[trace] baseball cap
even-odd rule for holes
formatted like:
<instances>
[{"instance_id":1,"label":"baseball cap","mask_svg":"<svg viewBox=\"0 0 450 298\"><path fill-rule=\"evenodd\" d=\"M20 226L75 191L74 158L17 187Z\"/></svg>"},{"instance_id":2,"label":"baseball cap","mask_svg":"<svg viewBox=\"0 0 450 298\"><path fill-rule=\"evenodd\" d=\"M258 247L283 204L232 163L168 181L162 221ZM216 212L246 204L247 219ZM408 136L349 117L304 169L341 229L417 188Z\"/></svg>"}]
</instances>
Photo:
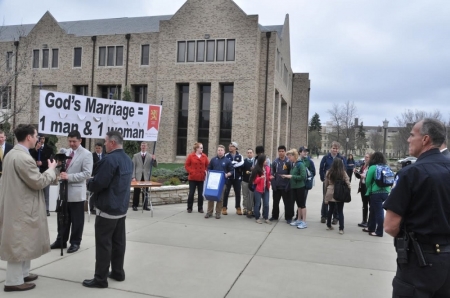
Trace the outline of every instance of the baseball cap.
<instances>
[{"instance_id":1,"label":"baseball cap","mask_svg":"<svg viewBox=\"0 0 450 298\"><path fill-rule=\"evenodd\" d=\"M236 142L231 142L230 145L231 145L237 148L235 149L238 149L238 143Z\"/></svg>"},{"instance_id":2,"label":"baseball cap","mask_svg":"<svg viewBox=\"0 0 450 298\"><path fill-rule=\"evenodd\" d=\"M306 146L303 146L299 148L299 152L303 152L304 151L309 152L311 151L307 148L304 147Z\"/></svg>"}]
</instances>

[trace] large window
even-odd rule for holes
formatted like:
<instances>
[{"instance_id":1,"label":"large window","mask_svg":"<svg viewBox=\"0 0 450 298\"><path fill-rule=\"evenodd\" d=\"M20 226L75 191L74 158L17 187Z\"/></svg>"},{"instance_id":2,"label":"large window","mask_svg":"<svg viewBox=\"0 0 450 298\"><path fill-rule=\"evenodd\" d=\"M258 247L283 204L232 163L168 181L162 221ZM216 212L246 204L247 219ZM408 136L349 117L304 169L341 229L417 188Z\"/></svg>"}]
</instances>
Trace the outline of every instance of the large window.
<instances>
[{"instance_id":1,"label":"large window","mask_svg":"<svg viewBox=\"0 0 450 298\"><path fill-rule=\"evenodd\" d=\"M39 56L40 50L33 50L33 68L39 68L39 59L40 61Z\"/></svg>"},{"instance_id":2,"label":"large window","mask_svg":"<svg viewBox=\"0 0 450 298\"><path fill-rule=\"evenodd\" d=\"M178 85L179 90L178 107L178 119L177 142L177 149L176 154L184 157L187 153L187 141L188 119L189 93L189 85L182 84L184 85Z\"/></svg>"},{"instance_id":3,"label":"large window","mask_svg":"<svg viewBox=\"0 0 450 298\"><path fill-rule=\"evenodd\" d=\"M50 67L54 68L58 68L59 64L58 62L59 58L59 49L52 49L52 66Z\"/></svg>"},{"instance_id":4,"label":"large window","mask_svg":"<svg viewBox=\"0 0 450 298\"><path fill-rule=\"evenodd\" d=\"M11 51L6 53L6 68L7 70L11 70L12 69L13 61L13 51L12 53Z\"/></svg>"},{"instance_id":5,"label":"large window","mask_svg":"<svg viewBox=\"0 0 450 298\"><path fill-rule=\"evenodd\" d=\"M1 109L10 109L11 107L11 87L9 86L6 87L1 89L0 96Z\"/></svg>"},{"instance_id":6,"label":"large window","mask_svg":"<svg viewBox=\"0 0 450 298\"><path fill-rule=\"evenodd\" d=\"M42 68L48 68L49 66L49 50L47 49L43 49L42 52L43 56L42 54Z\"/></svg>"},{"instance_id":7,"label":"large window","mask_svg":"<svg viewBox=\"0 0 450 298\"><path fill-rule=\"evenodd\" d=\"M77 85L79 86L74 86L74 93L78 95L88 96L88 85Z\"/></svg>"},{"instance_id":8,"label":"large window","mask_svg":"<svg viewBox=\"0 0 450 298\"><path fill-rule=\"evenodd\" d=\"M200 105L199 112L198 135L198 141L202 143L204 149L203 151L206 155L208 152L209 135L210 119L210 111L211 89L211 85L200 85Z\"/></svg>"},{"instance_id":9,"label":"large window","mask_svg":"<svg viewBox=\"0 0 450 298\"><path fill-rule=\"evenodd\" d=\"M177 62L214 62L235 61L235 39L221 39L213 40L207 39L209 40L185 41L177 41Z\"/></svg>"},{"instance_id":10,"label":"large window","mask_svg":"<svg viewBox=\"0 0 450 298\"><path fill-rule=\"evenodd\" d=\"M109 46L105 47L99 47L99 66L122 66L123 64L123 46Z\"/></svg>"},{"instance_id":11,"label":"large window","mask_svg":"<svg viewBox=\"0 0 450 298\"><path fill-rule=\"evenodd\" d=\"M147 93L148 89L147 85L137 85L133 87L134 89L134 101L140 103L147 103Z\"/></svg>"},{"instance_id":12,"label":"large window","mask_svg":"<svg viewBox=\"0 0 450 298\"><path fill-rule=\"evenodd\" d=\"M102 98L111 99L118 99L120 100L122 95L121 92L121 86L119 85L114 85L112 86L101 86L101 90Z\"/></svg>"},{"instance_id":13,"label":"large window","mask_svg":"<svg viewBox=\"0 0 450 298\"><path fill-rule=\"evenodd\" d=\"M225 84L221 86L221 113L220 126L219 139L219 143L225 146L231 142L232 126L232 120L233 98L233 92L234 86L231 84Z\"/></svg>"},{"instance_id":14,"label":"large window","mask_svg":"<svg viewBox=\"0 0 450 298\"><path fill-rule=\"evenodd\" d=\"M82 49L81 47L78 47L74 48L74 54L73 67L81 67L82 65Z\"/></svg>"},{"instance_id":15,"label":"large window","mask_svg":"<svg viewBox=\"0 0 450 298\"><path fill-rule=\"evenodd\" d=\"M150 46L147 44L141 46L141 65L149 65L149 54Z\"/></svg>"}]
</instances>

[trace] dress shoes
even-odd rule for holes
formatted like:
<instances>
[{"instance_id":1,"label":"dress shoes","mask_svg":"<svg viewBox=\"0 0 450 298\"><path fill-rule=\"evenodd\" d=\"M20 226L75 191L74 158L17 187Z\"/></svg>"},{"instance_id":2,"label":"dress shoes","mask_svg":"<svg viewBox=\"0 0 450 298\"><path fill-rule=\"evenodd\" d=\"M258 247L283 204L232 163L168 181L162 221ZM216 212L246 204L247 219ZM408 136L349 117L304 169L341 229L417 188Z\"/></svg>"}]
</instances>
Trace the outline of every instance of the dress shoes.
<instances>
[{"instance_id":1,"label":"dress shoes","mask_svg":"<svg viewBox=\"0 0 450 298\"><path fill-rule=\"evenodd\" d=\"M79 250L80 246L78 245L73 244L68 248L67 253L73 253Z\"/></svg>"},{"instance_id":2,"label":"dress shoes","mask_svg":"<svg viewBox=\"0 0 450 298\"><path fill-rule=\"evenodd\" d=\"M26 277L24 278L24 282L30 282L36 280L38 277L39 276L35 274L31 274L31 273Z\"/></svg>"},{"instance_id":3,"label":"dress shoes","mask_svg":"<svg viewBox=\"0 0 450 298\"><path fill-rule=\"evenodd\" d=\"M50 248L53 249L60 249L61 247L60 242L58 241L56 241L52 244L51 244ZM65 242L63 245L63 248L67 248L67 244Z\"/></svg>"},{"instance_id":4,"label":"dress shoes","mask_svg":"<svg viewBox=\"0 0 450 298\"><path fill-rule=\"evenodd\" d=\"M108 277L117 281L121 282L125 280L125 278L123 277L119 277L113 274L111 273L113 272L109 272Z\"/></svg>"},{"instance_id":5,"label":"dress shoes","mask_svg":"<svg viewBox=\"0 0 450 298\"><path fill-rule=\"evenodd\" d=\"M23 284L15 286L4 286L4 291L6 292L21 291L25 291L30 290L36 287L37 286L33 283L23 283Z\"/></svg>"},{"instance_id":6,"label":"dress shoes","mask_svg":"<svg viewBox=\"0 0 450 298\"><path fill-rule=\"evenodd\" d=\"M50 213L49 210L46 211L48 217L49 215L50 217Z\"/></svg>"},{"instance_id":7,"label":"dress shoes","mask_svg":"<svg viewBox=\"0 0 450 298\"><path fill-rule=\"evenodd\" d=\"M147 211L148 211L152 210L151 209L147 207L145 208L143 209Z\"/></svg>"},{"instance_id":8,"label":"dress shoes","mask_svg":"<svg viewBox=\"0 0 450 298\"><path fill-rule=\"evenodd\" d=\"M101 282L97 281L94 277L94 279L87 280L89 279L87 279L83 281L82 285L89 288L106 288L108 287L108 283L106 282Z\"/></svg>"},{"instance_id":9,"label":"dress shoes","mask_svg":"<svg viewBox=\"0 0 450 298\"><path fill-rule=\"evenodd\" d=\"M132 207L133 211L138 211L137 207Z\"/></svg>"}]
</instances>

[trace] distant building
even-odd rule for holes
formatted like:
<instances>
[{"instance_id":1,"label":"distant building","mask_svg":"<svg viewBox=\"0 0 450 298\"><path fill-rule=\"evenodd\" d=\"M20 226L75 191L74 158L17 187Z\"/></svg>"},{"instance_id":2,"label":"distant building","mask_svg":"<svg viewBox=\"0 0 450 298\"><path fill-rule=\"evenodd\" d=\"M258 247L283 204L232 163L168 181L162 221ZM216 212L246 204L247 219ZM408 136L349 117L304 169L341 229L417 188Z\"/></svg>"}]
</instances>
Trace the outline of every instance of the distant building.
<instances>
[{"instance_id":1,"label":"distant building","mask_svg":"<svg viewBox=\"0 0 450 298\"><path fill-rule=\"evenodd\" d=\"M307 143L310 80L308 73L294 73L291 66L290 31L288 14L282 25L264 26L259 24L257 15L247 15L232 0L188 0L174 15L59 22L48 12L35 24L0 27L0 65L4 64L13 71L18 63L15 57L29 59L29 64L2 94L2 109L13 110L25 104L24 109L9 121L15 126L20 123L39 123L39 89L51 90L105 98L121 98L126 87L135 102L158 103L164 98L162 119L157 149L158 160L165 162L183 162L195 142L200 141L209 155L214 155L218 144L228 145L231 140L238 142L241 150L264 144L268 155L274 158L278 144L296 148ZM91 147L96 143L92 139Z\"/></svg>"}]
</instances>

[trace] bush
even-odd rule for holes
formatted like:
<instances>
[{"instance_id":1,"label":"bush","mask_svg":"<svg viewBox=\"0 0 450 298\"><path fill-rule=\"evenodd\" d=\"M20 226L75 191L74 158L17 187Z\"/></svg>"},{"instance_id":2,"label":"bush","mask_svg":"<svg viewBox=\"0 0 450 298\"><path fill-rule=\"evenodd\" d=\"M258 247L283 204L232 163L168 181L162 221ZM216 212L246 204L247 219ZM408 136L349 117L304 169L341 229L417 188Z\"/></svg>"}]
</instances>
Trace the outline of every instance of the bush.
<instances>
[{"instance_id":1,"label":"bush","mask_svg":"<svg viewBox=\"0 0 450 298\"><path fill-rule=\"evenodd\" d=\"M174 175L173 171L167 169L161 168L157 168L152 171L152 176L156 177L167 178L173 177Z\"/></svg>"},{"instance_id":2,"label":"bush","mask_svg":"<svg viewBox=\"0 0 450 298\"><path fill-rule=\"evenodd\" d=\"M173 170L173 176L178 178L181 181L187 181L188 179L188 174L184 167L180 167Z\"/></svg>"},{"instance_id":3,"label":"bush","mask_svg":"<svg viewBox=\"0 0 450 298\"><path fill-rule=\"evenodd\" d=\"M173 177L171 178L167 181L171 184L169 185L176 185L174 186L181 184L181 182L179 178L177 177Z\"/></svg>"}]
</instances>

